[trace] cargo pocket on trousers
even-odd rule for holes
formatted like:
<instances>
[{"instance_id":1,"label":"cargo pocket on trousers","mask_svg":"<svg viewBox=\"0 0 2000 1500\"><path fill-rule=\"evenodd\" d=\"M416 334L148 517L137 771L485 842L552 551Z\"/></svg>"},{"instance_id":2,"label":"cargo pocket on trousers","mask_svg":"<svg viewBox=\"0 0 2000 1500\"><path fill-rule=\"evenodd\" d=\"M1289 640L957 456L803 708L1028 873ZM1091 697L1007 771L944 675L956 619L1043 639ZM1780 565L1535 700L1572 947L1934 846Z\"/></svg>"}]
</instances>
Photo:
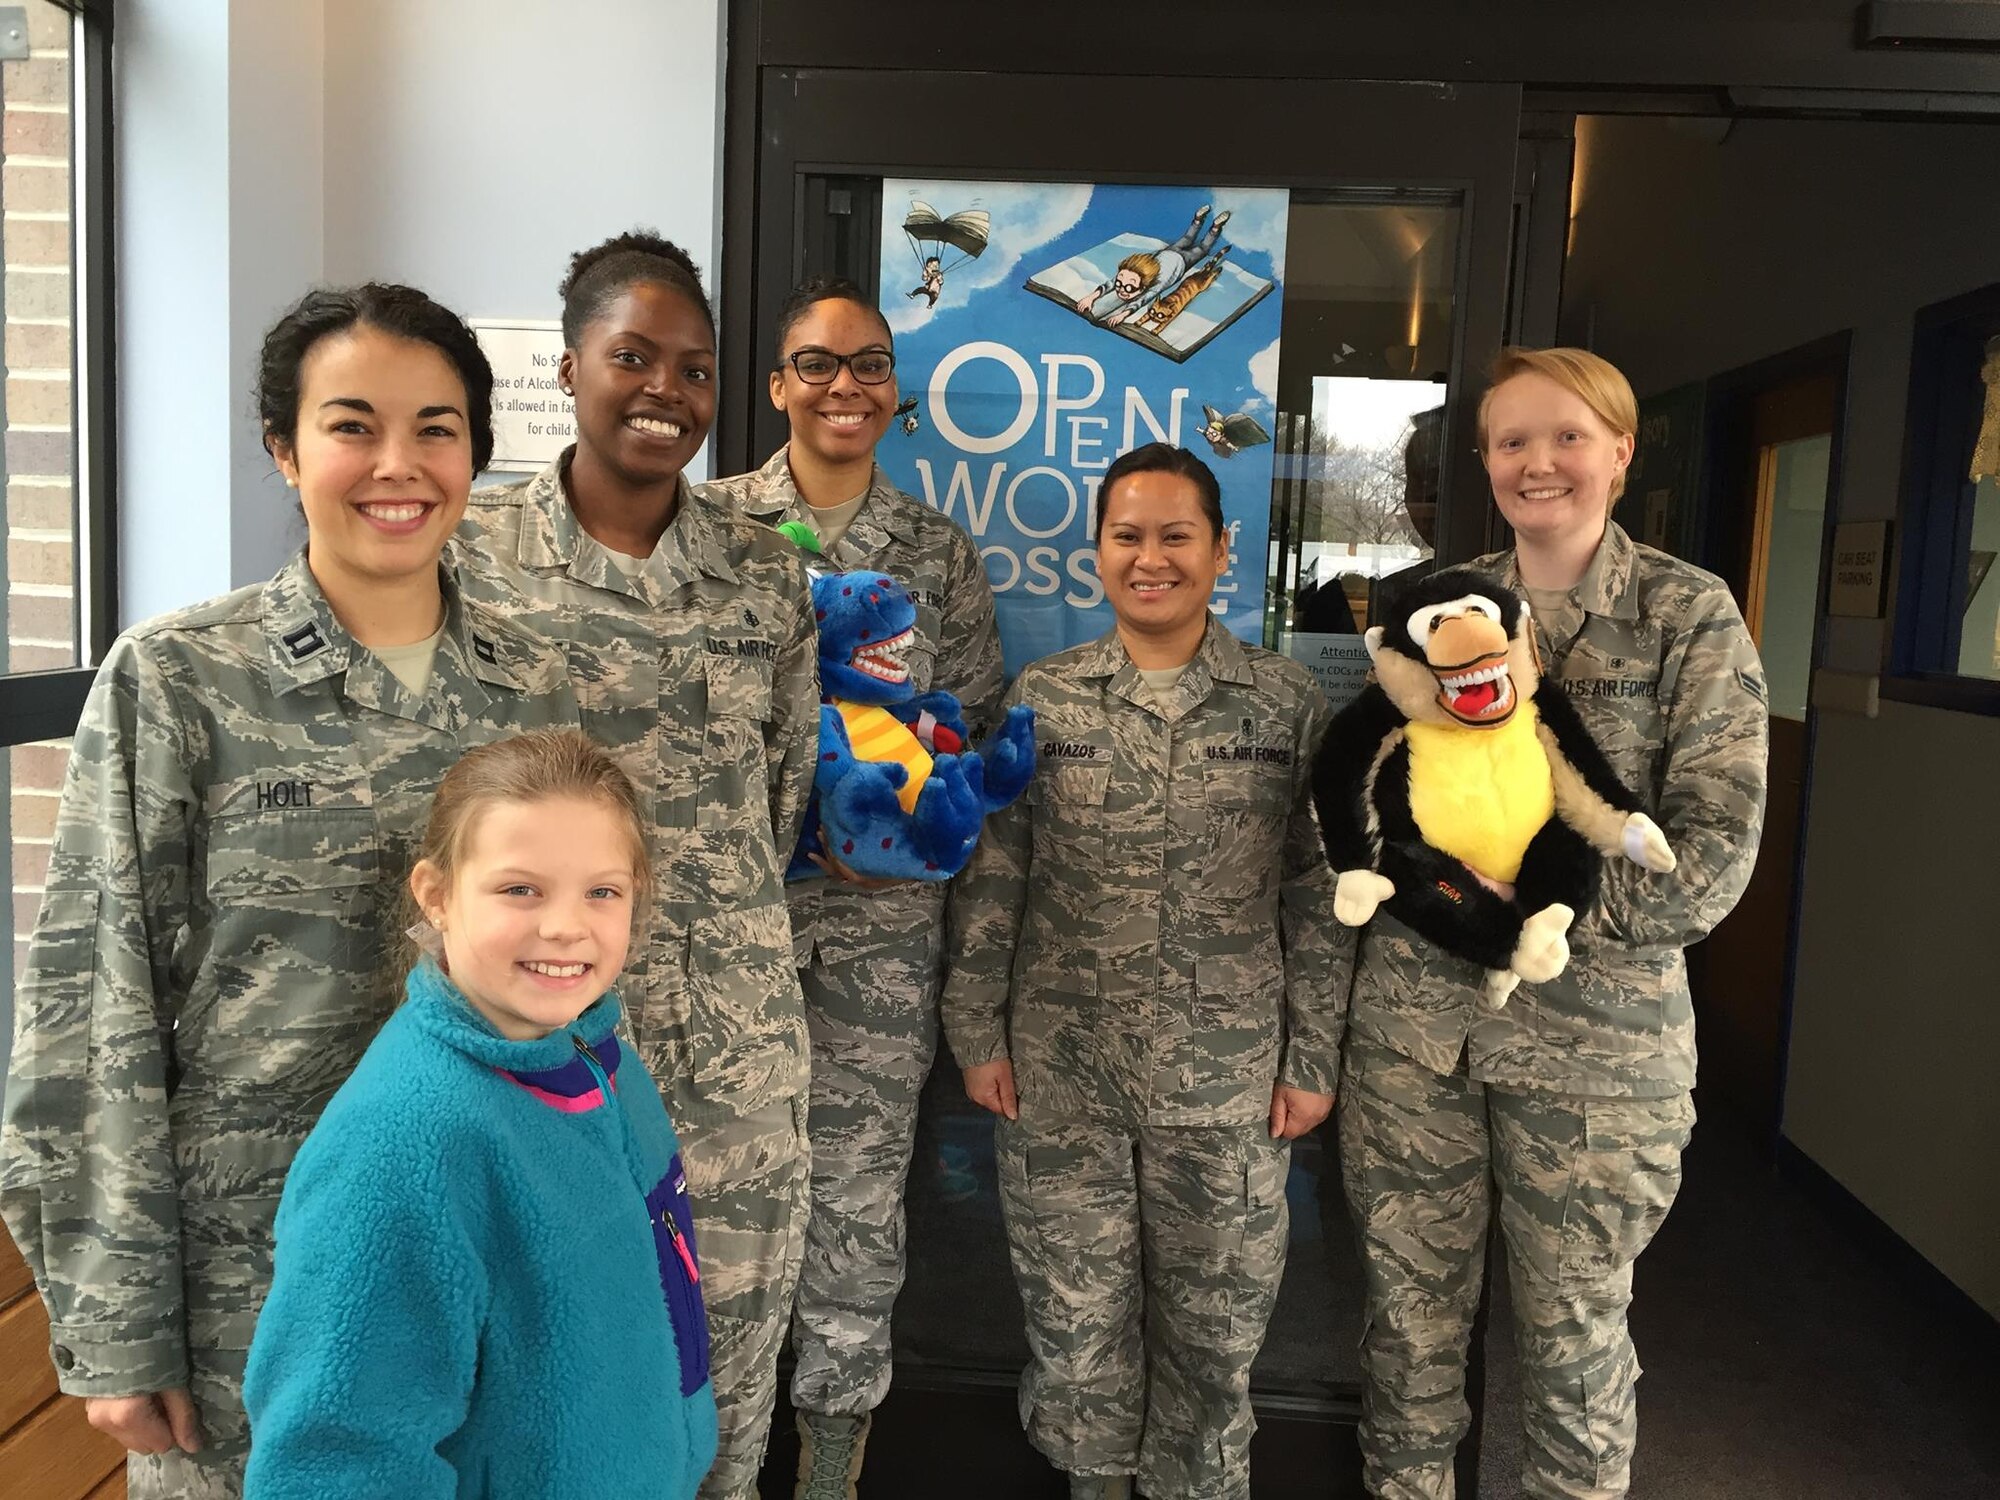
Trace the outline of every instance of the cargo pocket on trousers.
<instances>
[{"instance_id":1,"label":"cargo pocket on trousers","mask_svg":"<svg viewBox=\"0 0 2000 1500\"><path fill-rule=\"evenodd\" d=\"M0 1133L0 1190L20 1189L67 1176L74 1170L83 1147L89 1055L90 1010L95 978L100 891L92 888L51 888L45 892L29 952L28 965L15 997L16 1015L6 1125Z\"/></svg>"},{"instance_id":2,"label":"cargo pocket on trousers","mask_svg":"<svg viewBox=\"0 0 2000 1500\"><path fill-rule=\"evenodd\" d=\"M1558 1281L1565 1292L1582 1292L1626 1271L1655 1235L1672 1205L1682 1178L1681 1156L1691 1134L1695 1111L1689 1095L1655 1099L1590 1099L1582 1102L1584 1140L1572 1165L1558 1254Z\"/></svg>"},{"instance_id":3,"label":"cargo pocket on trousers","mask_svg":"<svg viewBox=\"0 0 2000 1500\"><path fill-rule=\"evenodd\" d=\"M1073 1204L1078 1183L1073 1157L1048 1146L1009 1148L1002 1136L1021 1127L1001 1119L995 1123L1000 1184L1011 1260L1024 1310L1032 1358L1019 1390L1018 1408L1022 1426L1037 1441L1074 1460L1085 1455L1094 1434L1077 1394L1088 1378L1093 1348L1106 1337L1099 1329L1107 1309L1092 1305L1077 1277L1088 1260L1088 1248L1075 1230L1080 1216Z\"/></svg>"}]
</instances>

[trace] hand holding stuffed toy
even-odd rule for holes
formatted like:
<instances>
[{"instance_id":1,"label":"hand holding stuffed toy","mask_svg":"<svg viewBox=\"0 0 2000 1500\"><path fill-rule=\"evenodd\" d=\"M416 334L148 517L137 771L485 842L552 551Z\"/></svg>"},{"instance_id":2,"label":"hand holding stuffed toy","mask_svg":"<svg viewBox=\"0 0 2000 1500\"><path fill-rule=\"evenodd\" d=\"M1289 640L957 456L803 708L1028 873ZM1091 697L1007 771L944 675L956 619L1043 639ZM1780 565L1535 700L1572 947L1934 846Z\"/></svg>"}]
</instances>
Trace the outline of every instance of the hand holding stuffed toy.
<instances>
[{"instance_id":1,"label":"hand holding stuffed toy","mask_svg":"<svg viewBox=\"0 0 2000 1500\"><path fill-rule=\"evenodd\" d=\"M1541 680L1527 603L1476 570L1451 567L1406 589L1365 639L1375 671L1360 695L1334 718L1315 762L1314 793L1330 858L1338 875L1335 915L1348 926L1364 925L1380 907L1435 944L1487 968L1486 994L1497 1007L1521 981L1543 982L1559 974L1568 962L1567 930L1596 897L1602 856L1622 856L1653 872L1669 872L1677 863L1661 831L1613 771L1559 685Z\"/></svg>"},{"instance_id":2,"label":"hand holding stuffed toy","mask_svg":"<svg viewBox=\"0 0 2000 1500\"><path fill-rule=\"evenodd\" d=\"M938 882L959 873L971 855L985 816L1011 803L1026 787L1034 772L1033 710L1024 704L1012 708L982 754L971 749L959 701L945 691L916 694L904 656L915 636L916 606L903 586L877 571L817 575L811 583L819 632L819 662L823 702L814 795L787 880L810 878L822 873L810 857L822 851L859 875Z\"/></svg>"}]
</instances>

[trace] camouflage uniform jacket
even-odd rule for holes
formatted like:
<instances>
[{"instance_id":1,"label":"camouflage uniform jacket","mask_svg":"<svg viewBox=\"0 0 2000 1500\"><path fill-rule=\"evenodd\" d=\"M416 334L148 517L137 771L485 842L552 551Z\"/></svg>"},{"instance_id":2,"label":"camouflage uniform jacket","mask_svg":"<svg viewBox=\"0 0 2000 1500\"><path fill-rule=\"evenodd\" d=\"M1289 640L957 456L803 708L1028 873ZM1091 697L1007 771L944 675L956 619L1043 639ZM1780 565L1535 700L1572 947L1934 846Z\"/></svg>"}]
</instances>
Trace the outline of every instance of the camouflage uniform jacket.
<instances>
[{"instance_id":1,"label":"camouflage uniform jacket","mask_svg":"<svg viewBox=\"0 0 2000 1500\"><path fill-rule=\"evenodd\" d=\"M917 606L916 638L907 660L917 692L944 689L959 698L975 743L988 731L1003 684L1003 668L992 590L975 544L960 527L932 508L897 490L877 465L867 495L845 534L826 555L827 566L840 571L873 568L892 576L909 590ZM826 961L842 962L937 931L942 921L946 886L911 882L870 891L820 879L793 884L790 901L796 960L806 966L816 943ZM701 486L696 494L732 502L756 520L773 526L789 520L812 523L812 512L793 485L786 446L757 471Z\"/></svg>"},{"instance_id":2,"label":"camouflage uniform jacket","mask_svg":"<svg viewBox=\"0 0 2000 1500\"><path fill-rule=\"evenodd\" d=\"M0 1136L0 1205L48 1304L61 1387L78 1395L122 1395L190 1384L212 1439L241 1437L241 1365L270 1278L271 1222L295 1150L401 994L392 924L434 787L465 747L531 728L578 722L561 654L462 597L446 571L447 622L425 693L414 695L340 626L301 556L270 581L142 624L117 639L97 675L72 744L44 896L17 1000L17 1027Z\"/></svg>"},{"instance_id":3,"label":"camouflage uniform jacket","mask_svg":"<svg viewBox=\"0 0 2000 1500\"><path fill-rule=\"evenodd\" d=\"M1571 963L1553 982L1522 986L1499 1012L1481 1005L1477 967L1442 953L1388 917L1377 917L1362 940L1352 997L1352 1028L1445 1075L1466 1055L1472 1078L1494 1085L1602 1096L1655 1097L1687 1091L1695 1080L1694 1021L1682 949L1706 934L1736 903L1752 873L1763 816L1768 732L1767 688L1755 648L1725 584L1708 573L1631 539L1613 522L1564 613L1537 621L1544 673L1560 680L1615 770L1660 824L1679 861L1671 875L1649 874L1624 859L1606 860L1600 900L1571 930ZM1500 553L1474 562L1520 591L1513 553Z\"/></svg>"},{"instance_id":4,"label":"camouflage uniform jacket","mask_svg":"<svg viewBox=\"0 0 2000 1500\"><path fill-rule=\"evenodd\" d=\"M1323 1094L1335 1091L1352 935L1332 917L1333 885L1309 791L1310 763L1328 716L1323 696L1303 667L1244 643L1211 620L1200 650L1158 708L1115 632L1029 665L1007 696L1037 710L1038 773L1021 800L992 818L953 899L942 1019L961 1067L1011 1057L1021 1098L1062 1114L1185 1125L1242 1123L1264 1118L1277 1081Z\"/></svg>"},{"instance_id":5,"label":"camouflage uniform jacket","mask_svg":"<svg viewBox=\"0 0 2000 1500\"><path fill-rule=\"evenodd\" d=\"M636 944L620 987L641 1053L677 1110L694 1094L728 1113L748 1112L800 1094L807 1078L806 1035L782 878L810 793L818 733L816 634L803 563L794 545L721 504L695 497L683 481L676 515L643 567L629 576L578 521L565 495L568 452L528 482L475 492L461 534L473 558L466 588L566 646L586 730L617 754L650 802L654 893L644 942Z\"/></svg>"}]
</instances>

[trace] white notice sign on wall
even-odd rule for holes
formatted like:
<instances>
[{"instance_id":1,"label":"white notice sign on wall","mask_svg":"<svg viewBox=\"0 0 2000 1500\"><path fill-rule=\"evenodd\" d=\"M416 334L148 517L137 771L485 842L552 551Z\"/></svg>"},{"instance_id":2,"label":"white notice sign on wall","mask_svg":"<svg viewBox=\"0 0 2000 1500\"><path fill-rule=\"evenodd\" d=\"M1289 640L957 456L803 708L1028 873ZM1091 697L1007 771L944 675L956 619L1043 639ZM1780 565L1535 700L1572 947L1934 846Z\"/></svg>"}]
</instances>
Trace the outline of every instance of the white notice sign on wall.
<instances>
[{"instance_id":1,"label":"white notice sign on wall","mask_svg":"<svg viewBox=\"0 0 2000 1500\"><path fill-rule=\"evenodd\" d=\"M1362 636L1349 634L1295 633L1285 638L1284 652L1313 673L1332 708L1337 712L1358 695L1365 683L1371 664Z\"/></svg>"},{"instance_id":2,"label":"white notice sign on wall","mask_svg":"<svg viewBox=\"0 0 2000 1500\"><path fill-rule=\"evenodd\" d=\"M557 387L557 367L564 345L560 324L551 320L507 319L468 319L494 371L493 410L495 443L490 469L537 472L557 457L574 439L574 402Z\"/></svg>"},{"instance_id":3,"label":"white notice sign on wall","mask_svg":"<svg viewBox=\"0 0 2000 1500\"><path fill-rule=\"evenodd\" d=\"M1884 612L1889 522L1883 521L1838 523L1835 528L1835 555L1828 590L1828 614L1835 616L1879 620Z\"/></svg>"}]
</instances>

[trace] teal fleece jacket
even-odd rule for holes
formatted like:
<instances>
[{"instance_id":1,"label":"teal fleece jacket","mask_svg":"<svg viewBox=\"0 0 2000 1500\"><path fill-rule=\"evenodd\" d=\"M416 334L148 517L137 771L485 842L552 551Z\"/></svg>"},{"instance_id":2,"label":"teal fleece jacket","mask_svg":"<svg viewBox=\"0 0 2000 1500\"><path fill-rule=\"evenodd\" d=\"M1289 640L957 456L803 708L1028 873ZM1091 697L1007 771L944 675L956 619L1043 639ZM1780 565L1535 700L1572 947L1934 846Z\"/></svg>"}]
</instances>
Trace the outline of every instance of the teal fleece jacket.
<instances>
[{"instance_id":1,"label":"teal fleece jacket","mask_svg":"<svg viewBox=\"0 0 2000 1500\"><path fill-rule=\"evenodd\" d=\"M716 1413L708 1372L708 1337L679 1145L653 1079L615 1036L619 1002L609 993L569 1026L533 1043L504 1040L428 960L409 977L408 995L305 1141L287 1180L276 1221L275 1279L252 1342L245 1392L252 1432L246 1500L603 1496L693 1497L716 1452Z\"/></svg>"}]
</instances>

